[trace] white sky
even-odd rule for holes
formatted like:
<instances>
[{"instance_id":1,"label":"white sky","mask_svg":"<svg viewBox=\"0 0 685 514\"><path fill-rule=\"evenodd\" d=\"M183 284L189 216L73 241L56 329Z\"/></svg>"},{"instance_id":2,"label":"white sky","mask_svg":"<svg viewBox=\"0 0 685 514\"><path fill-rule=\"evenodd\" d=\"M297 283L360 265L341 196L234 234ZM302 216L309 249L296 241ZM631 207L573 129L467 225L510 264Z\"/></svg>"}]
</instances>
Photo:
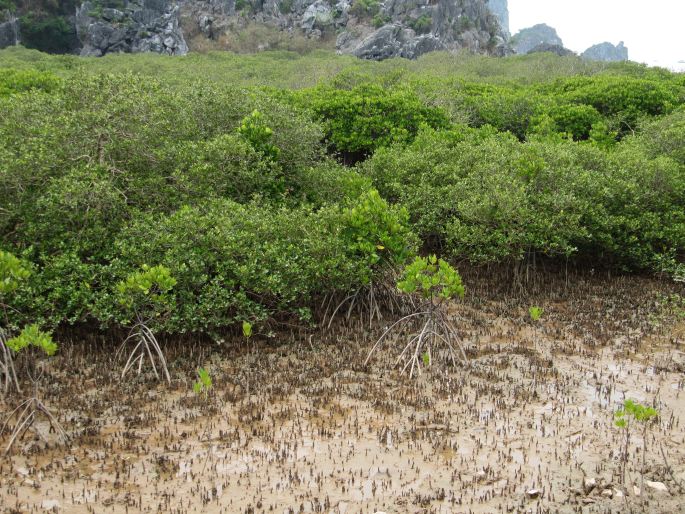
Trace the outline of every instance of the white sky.
<instances>
[{"instance_id":1,"label":"white sky","mask_svg":"<svg viewBox=\"0 0 685 514\"><path fill-rule=\"evenodd\" d=\"M685 64L675 64L680 60L685 60L685 0L509 0L510 30L512 34L538 23L546 23L556 29L566 47L580 53L594 44L607 41L617 45L622 40L628 48L630 60L671 67L685 68Z\"/></svg>"}]
</instances>

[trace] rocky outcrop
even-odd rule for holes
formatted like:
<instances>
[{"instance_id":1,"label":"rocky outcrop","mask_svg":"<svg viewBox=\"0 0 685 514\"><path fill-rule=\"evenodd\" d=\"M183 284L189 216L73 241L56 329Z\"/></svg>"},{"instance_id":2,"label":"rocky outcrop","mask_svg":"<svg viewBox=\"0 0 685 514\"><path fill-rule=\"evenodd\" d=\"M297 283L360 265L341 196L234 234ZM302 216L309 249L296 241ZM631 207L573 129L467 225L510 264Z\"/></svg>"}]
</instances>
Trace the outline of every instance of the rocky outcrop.
<instances>
[{"instance_id":1,"label":"rocky outcrop","mask_svg":"<svg viewBox=\"0 0 685 514\"><path fill-rule=\"evenodd\" d=\"M266 26L280 34L295 35L314 46L319 42L329 48L334 44L338 52L376 60L394 57L414 58L434 50L454 51L464 49L477 53L500 56L512 53L508 43L508 15L507 0L119 0L88 0L75 3L75 15L69 14L69 25L74 26L81 45L80 54L84 56L100 56L115 52L154 52L172 55L183 55L189 50L185 38L202 46L202 37L210 38L218 49L226 39L241 34L241 30L253 30L257 26ZM3 23L0 41L16 42L16 24L12 25L14 32ZM256 49L269 48L269 43L258 43ZM60 15L67 19L67 14L60 11Z\"/></svg>"},{"instance_id":2,"label":"rocky outcrop","mask_svg":"<svg viewBox=\"0 0 685 514\"><path fill-rule=\"evenodd\" d=\"M389 0L380 6L373 20L384 20L384 24L374 30L369 20L351 10L351 19L346 28L337 38L336 46L340 53L349 53L362 58L379 60L391 57L401 57L414 58L434 50L453 50L466 49L478 53L502 56L510 52L506 40L507 36L502 29L497 19L490 10L486 0L440 0L413 2L405 0Z\"/></svg>"},{"instance_id":3,"label":"rocky outcrop","mask_svg":"<svg viewBox=\"0 0 685 514\"><path fill-rule=\"evenodd\" d=\"M249 0L237 4L232 1L202 0L184 3L184 19L194 20L193 32L200 32L217 41L225 34L238 32L250 23L264 24L288 33L299 32L314 42L334 40L338 53L355 55L361 58L378 60L393 57L414 58L434 50L455 50L463 48L480 53L504 55L510 51L506 43L507 35L489 8L488 0L386 0L382 2L375 0Z\"/></svg>"},{"instance_id":4,"label":"rocky outcrop","mask_svg":"<svg viewBox=\"0 0 685 514\"><path fill-rule=\"evenodd\" d=\"M528 54L539 53L552 53L562 57L567 56L571 56L576 55L575 52L560 45L556 45L547 43L541 43L526 53Z\"/></svg>"},{"instance_id":5,"label":"rocky outcrop","mask_svg":"<svg viewBox=\"0 0 685 514\"><path fill-rule=\"evenodd\" d=\"M629 59L628 50L624 45L622 40L618 45L614 45L608 42L601 43L593 46L584 51L581 55L584 58L589 60L614 62L617 61L625 61Z\"/></svg>"},{"instance_id":6,"label":"rocky outcrop","mask_svg":"<svg viewBox=\"0 0 685 514\"><path fill-rule=\"evenodd\" d=\"M503 31L508 35L510 34L509 19L508 0L488 0L488 6L491 11L497 18Z\"/></svg>"},{"instance_id":7,"label":"rocky outcrop","mask_svg":"<svg viewBox=\"0 0 685 514\"><path fill-rule=\"evenodd\" d=\"M0 49L19 44L19 21L15 16L8 13L4 15L0 12Z\"/></svg>"},{"instance_id":8,"label":"rocky outcrop","mask_svg":"<svg viewBox=\"0 0 685 514\"><path fill-rule=\"evenodd\" d=\"M433 34L418 35L411 29L398 24L388 24L375 31L360 42L356 43L351 53L358 57L366 59L381 60L393 57L403 57L412 59L431 51L444 50L445 46L438 37ZM338 38L337 44L342 46L346 43L342 36Z\"/></svg>"},{"instance_id":9,"label":"rocky outcrop","mask_svg":"<svg viewBox=\"0 0 685 514\"><path fill-rule=\"evenodd\" d=\"M555 29L545 24L539 24L532 27L523 29L511 38L510 42L512 47L517 54L526 54L539 45L545 44L563 47L563 43L561 39L558 35Z\"/></svg>"},{"instance_id":10,"label":"rocky outcrop","mask_svg":"<svg viewBox=\"0 0 685 514\"><path fill-rule=\"evenodd\" d=\"M100 56L114 52L153 52L174 55L183 55L187 53L188 48L179 25L179 6L168 0L134 0L125 2L125 6L120 9L103 8L99 2L91 1L84 2L76 11L76 27L78 36L82 45L81 56Z\"/></svg>"}]
</instances>

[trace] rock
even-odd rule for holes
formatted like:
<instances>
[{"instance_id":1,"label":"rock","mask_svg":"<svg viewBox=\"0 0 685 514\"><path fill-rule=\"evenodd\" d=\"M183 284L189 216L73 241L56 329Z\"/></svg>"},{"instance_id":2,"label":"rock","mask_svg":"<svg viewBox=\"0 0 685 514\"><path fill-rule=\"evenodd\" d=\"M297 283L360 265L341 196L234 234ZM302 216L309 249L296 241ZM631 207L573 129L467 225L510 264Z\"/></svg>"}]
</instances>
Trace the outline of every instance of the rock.
<instances>
[{"instance_id":1,"label":"rock","mask_svg":"<svg viewBox=\"0 0 685 514\"><path fill-rule=\"evenodd\" d=\"M669 493L668 487L663 483L661 482L649 481L645 480L645 485L651 489L658 492L663 493Z\"/></svg>"},{"instance_id":2,"label":"rock","mask_svg":"<svg viewBox=\"0 0 685 514\"><path fill-rule=\"evenodd\" d=\"M518 54L526 54L539 45L544 44L564 47L561 39L558 35L555 29L545 24L539 24L532 27L523 29L511 38L510 42L514 50Z\"/></svg>"},{"instance_id":3,"label":"rock","mask_svg":"<svg viewBox=\"0 0 685 514\"><path fill-rule=\"evenodd\" d=\"M535 489L531 489L526 492L527 497L531 499L535 499L539 497L542 493L541 489L533 488Z\"/></svg>"},{"instance_id":4,"label":"rock","mask_svg":"<svg viewBox=\"0 0 685 514\"><path fill-rule=\"evenodd\" d=\"M595 488L597 486L597 482L595 478L587 478L587 476L584 480L583 484L583 488L584 492L586 495L591 493Z\"/></svg>"},{"instance_id":5,"label":"rock","mask_svg":"<svg viewBox=\"0 0 685 514\"><path fill-rule=\"evenodd\" d=\"M508 0L488 0L488 7L497 18L500 25L503 30L508 36L510 32L509 25L509 19Z\"/></svg>"},{"instance_id":6,"label":"rock","mask_svg":"<svg viewBox=\"0 0 685 514\"><path fill-rule=\"evenodd\" d=\"M412 59L431 51L446 49L438 37L432 34L416 35L412 29L408 29L399 24L389 24L380 28L359 43L351 52L355 56L365 59L380 60L395 57L403 57Z\"/></svg>"},{"instance_id":7,"label":"rock","mask_svg":"<svg viewBox=\"0 0 685 514\"><path fill-rule=\"evenodd\" d=\"M118 22L122 21L125 17L124 13L116 9L112 8L104 8L102 11L102 17L104 20Z\"/></svg>"},{"instance_id":8,"label":"rock","mask_svg":"<svg viewBox=\"0 0 685 514\"><path fill-rule=\"evenodd\" d=\"M249 21L287 32L301 31L311 40L327 41L336 32L336 51L341 54L350 54L366 59L380 60L394 57L415 58L432 51L440 50L457 51L463 49L490 55L507 55L513 53L508 45L508 13L506 0L434 0L417 2L413 0L386 0L378 3L378 12L364 12L354 7L354 0L294 0L288 4L274 0L262 0L251 4L253 9ZM221 34L238 32L246 26L244 12L238 17L229 4L222 9L217 8L217 0L185 1L183 3L184 19L192 18L197 25L197 31L218 40ZM268 48L269 44L258 46Z\"/></svg>"},{"instance_id":9,"label":"rock","mask_svg":"<svg viewBox=\"0 0 685 514\"><path fill-rule=\"evenodd\" d=\"M619 489L614 489L613 492L615 497L618 498L622 498L624 495L623 491Z\"/></svg>"},{"instance_id":10,"label":"rock","mask_svg":"<svg viewBox=\"0 0 685 514\"><path fill-rule=\"evenodd\" d=\"M77 35L82 44L81 56L99 56L116 52L154 52L172 55L183 55L189 51L179 24L180 10L172 0L130 0L125 3L125 9L104 8L100 15L92 2L86 0L76 11L76 23Z\"/></svg>"},{"instance_id":11,"label":"rock","mask_svg":"<svg viewBox=\"0 0 685 514\"><path fill-rule=\"evenodd\" d=\"M27 468L19 466L21 467L15 467L15 472L20 476L25 477L29 475L29 471Z\"/></svg>"},{"instance_id":12,"label":"rock","mask_svg":"<svg viewBox=\"0 0 685 514\"><path fill-rule=\"evenodd\" d=\"M74 16L70 18L74 23L80 54L84 56L100 56L115 52L154 52L172 55L182 55L188 52L186 37L191 41L204 37L209 38L220 44L227 33L238 32L256 24L291 35L298 30L316 45L325 45L337 34L336 49L339 53L377 60L395 57L412 58L437 50L458 51L463 49L476 53L501 56L513 53L509 45L509 17L507 0L386 0L377 2L377 11L365 12L355 5L355 0L256 0L237 4L237 0L121 0L115 3L103 3L97 0L79 2ZM18 21L0 13L0 47L16 44L20 40ZM280 44L266 41L255 41L254 47L265 50Z\"/></svg>"},{"instance_id":13,"label":"rock","mask_svg":"<svg viewBox=\"0 0 685 514\"><path fill-rule=\"evenodd\" d=\"M601 496L608 498L612 498L614 495L614 493L612 489L608 488L609 489L605 489L601 492Z\"/></svg>"},{"instance_id":14,"label":"rock","mask_svg":"<svg viewBox=\"0 0 685 514\"><path fill-rule=\"evenodd\" d=\"M0 11L0 49L16 45L20 42L19 32L20 28L18 19L12 15L6 15L6 21L2 22L2 14Z\"/></svg>"},{"instance_id":15,"label":"rock","mask_svg":"<svg viewBox=\"0 0 685 514\"><path fill-rule=\"evenodd\" d=\"M41 504L41 508L44 510L51 510L55 511L60 508L60 504L59 501L55 500L43 500Z\"/></svg>"},{"instance_id":16,"label":"rock","mask_svg":"<svg viewBox=\"0 0 685 514\"><path fill-rule=\"evenodd\" d=\"M300 25L305 31L310 31L315 29L315 27L321 29L333 23L333 15L330 7L325 0L317 0L307 8L304 13Z\"/></svg>"},{"instance_id":17,"label":"rock","mask_svg":"<svg viewBox=\"0 0 685 514\"><path fill-rule=\"evenodd\" d=\"M633 492L635 496L640 496L641 494L641 489L637 486L633 486Z\"/></svg>"},{"instance_id":18,"label":"rock","mask_svg":"<svg viewBox=\"0 0 685 514\"><path fill-rule=\"evenodd\" d=\"M398 57L401 53L401 44L397 37L402 29L401 25L390 24L382 27L360 42L352 52L355 56L366 59L381 60L393 57Z\"/></svg>"},{"instance_id":19,"label":"rock","mask_svg":"<svg viewBox=\"0 0 685 514\"><path fill-rule=\"evenodd\" d=\"M625 61L629 59L628 54L628 49L624 46L624 42L622 40L618 45L614 45L608 42L601 43L593 46L584 51L581 55L584 58L590 60L614 62L619 61Z\"/></svg>"}]
</instances>

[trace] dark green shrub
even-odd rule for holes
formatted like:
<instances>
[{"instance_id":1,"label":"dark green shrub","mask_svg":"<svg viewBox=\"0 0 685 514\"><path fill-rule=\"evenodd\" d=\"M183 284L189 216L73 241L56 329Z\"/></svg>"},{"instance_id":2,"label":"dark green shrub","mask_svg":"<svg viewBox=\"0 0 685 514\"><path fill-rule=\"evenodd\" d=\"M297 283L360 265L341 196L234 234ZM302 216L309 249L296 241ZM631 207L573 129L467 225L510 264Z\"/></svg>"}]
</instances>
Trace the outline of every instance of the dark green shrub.
<instances>
[{"instance_id":1,"label":"dark green shrub","mask_svg":"<svg viewBox=\"0 0 685 514\"><path fill-rule=\"evenodd\" d=\"M685 247L685 179L679 165L667 159L650 159L636 149L620 148L609 154L596 147L565 141L537 141L523 145L510 137L463 129L453 133L424 132L406 149L381 149L363 166L381 193L408 208L414 229L424 242L441 247L455 256L477 262L519 260L532 253L554 256L573 256L627 269L650 269L664 257L673 256Z\"/></svg>"},{"instance_id":2,"label":"dark green shrub","mask_svg":"<svg viewBox=\"0 0 685 514\"><path fill-rule=\"evenodd\" d=\"M669 113L681 101L676 88L667 82L636 78L605 76L598 77L571 79L559 85L560 91L567 91L566 97L574 103L590 105L603 115L614 118L616 123L622 134L628 133L636 129L639 119L644 116L655 116Z\"/></svg>"},{"instance_id":3,"label":"dark green shrub","mask_svg":"<svg viewBox=\"0 0 685 514\"><path fill-rule=\"evenodd\" d=\"M409 23L409 26L417 33L421 34L429 32L432 26L432 17L427 14L423 14L416 19L412 19Z\"/></svg>"},{"instance_id":4,"label":"dark green shrub","mask_svg":"<svg viewBox=\"0 0 685 514\"><path fill-rule=\"evenodd\" d=\"M75 27L64 16L45 16L33 13L29 13L21 17L20 21L21 31L21 42L25 47L38 50L49 53L70 53L77 49L79 45Z\"/></svg>"},{"instance_id":5,"label":"dark green shrub","mask_svg":"<svg viewBox=\"0 0 685 514\"><path fill-rule=\"evenodd\" d=\"M647 150L648 154L653 157L661 155L665 155L672 158L681 164L685 165L685 108L682 107L671 114L655 120L645 123L641 128L640 135L638 139L642 147Z\"/></svg>"},{"instance_id":6,"label":"dark green shrub","mask_svg":"<svg viewBox=\"0 0 685 514\"><path fill-rule=\"evenodd\" d=\"M174 332L211 331L230 326L242 319L262 319L274 315L298 312L298 308L311 306L311 299L322 292L345 291L367 279L371 271L362 259L354 258L354 249L348 249L341 235L342 219L339 210L330 208L314 212L304 209L271 209L259 204L240 205L228 200L219 200L197 207L186 207L168 216L142 215L123 232L116 242L119 258L111 269L117 275L144 262L157 262L167 267L177 280L173 293L176 308L166 323L165 329ZM100 317L106 320L109 308L106 300L100 307Z\"/></svg>"},{"instance_id":7,"label":"dark green shrub","mask_svg":"<svg viewBox=\"0 0 685 514\"><path fill-rule=\"evenodd\" d=\"M420 126L424 124L434 128L443 128L449 125L448 118L442 110L424 105L412 92L403 89L387 90L375 85L362 85L349 90L343 90L324 87L304 91L294 101L312 110L314 118L321 121L324 127L328 144L336 152L364 157L378 148L399 142L406 143L412 141Z\"/></svg>"},{"instance_id":8,"label":"dark green shrub","mask_svg":"<svg viewBox=\"0 0 685 514\"><path fill-rule=\"evenodd\" d=\"M350 9L350 13L360 17L371 17L378 13L380 9L380 5L378 0L354 0Z\"/></svg>"},{"instance_id":9,"label":"dark green shrub","mask_svg":"<svg viewBox=\"0 0 685 514\"><path fill-rule=\"evenodd\" d=\"M570 134L575 141L588 139L593 125L602 121L602 117L598 111L593 107L589 105L562 104L553 107L548 111L548 115L553 119L557 127L558 131L564 134Z\"/></svg>"}]
</instances>

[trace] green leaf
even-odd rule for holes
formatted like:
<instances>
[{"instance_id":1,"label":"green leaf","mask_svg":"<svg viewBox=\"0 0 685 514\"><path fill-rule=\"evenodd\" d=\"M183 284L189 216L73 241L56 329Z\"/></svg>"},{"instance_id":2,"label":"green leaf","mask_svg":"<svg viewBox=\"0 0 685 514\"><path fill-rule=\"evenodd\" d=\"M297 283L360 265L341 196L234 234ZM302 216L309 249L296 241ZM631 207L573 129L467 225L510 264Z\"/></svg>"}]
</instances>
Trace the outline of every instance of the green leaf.
<instances>
[{"instance_id":1,"label":"green leaf","mask_svg":"<svg viewBox=\"0 0 685 514\"><path fill-rule=\"evenodd\" d=\"M252 333L252 324L247 321L243 321L242 325L242 329L244 337L249 338L251 337Z\"/></svg>"}]
</instances>

